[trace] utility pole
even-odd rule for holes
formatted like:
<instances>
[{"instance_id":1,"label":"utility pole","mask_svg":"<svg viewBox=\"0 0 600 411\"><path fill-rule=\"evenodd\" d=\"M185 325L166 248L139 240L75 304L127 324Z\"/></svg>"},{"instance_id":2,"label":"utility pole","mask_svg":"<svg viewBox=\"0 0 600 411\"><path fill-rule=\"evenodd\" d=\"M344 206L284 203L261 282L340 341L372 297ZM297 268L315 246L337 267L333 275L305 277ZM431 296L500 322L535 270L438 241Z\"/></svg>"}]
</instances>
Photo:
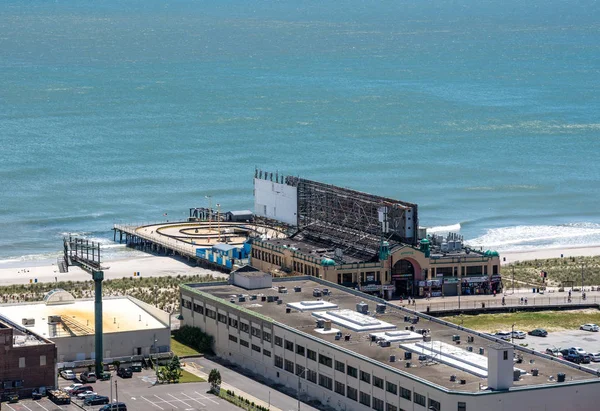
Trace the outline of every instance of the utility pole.
<instances>
[{"instance_id":1,"label":"utility pole","mask_svg":"<svg viewBox=\"0 0 600 411\"><path fill-rule=\"evenodd\" d=\"M115 380L115 388L116 404L117 402L116 406L118 407L118 391L117 380Z\"/></svg>"},{"instance_id":2,"label":"utility pole","mask_svg":"<svg viewBox=\"0 0 600 411\"><path fill-rule=\"evenodd\" d=\"M206 195L205 198L207 198L209 202L209 207L208 211L209 215L209 235L211 231L212 213L212 196Z\"/></svg>"},{"instance_id":3,"label":"utility pole","mask_svg":"<svg viewBox=\"0 0 600 411\"><path fill-rule=\"evenodd\" d=\"M300 397L301 383L301 379L306 372L307 369L305 368L298 376L298 382L297 395L298 407L298 411L300 411Z\"/></svg>"},{"instance_id":4,"label":"utility pole","mask_svg":"<svg viewBox=\"0 0 600 411\"><path fill-rule=\"evenodd\" d=\"M584 265L582 261L581 266L581 287L582 297L584 293Z\"/></svg>"},{"instance_id":5,"label":"utility pole","mask_svg":"<svg viewBox=\"0 0 600 411\"><path fill-rule=\"evenodd\" d=\"M513 291L512 293L514 296L515 291L515 287L514 274L514 264L512 267L512 287Z\"/></svg>"},{"instance_id":6,"label":"utility pole","mask_svg":"<svg viewBox=\"0 0 600 411\"><path fill-rule=\"evenodd\" d=\"M217 215L217 219L218 241L221 242L221 238L220 223L220 205L218 202L216 205L218 209Z\"/></svg>"},{"instance_id":7,"label":"utility pole","mask_svg":"<svg viewBox=\"0 0 600 411\"><path fill-rule=\"evenodd\" d=\"M458 259L459 266L458 277L457 289L458 299L458 307L459 311L460 309L461 304L460 299L462 291L462 277L461 279L462 271L462 264L460 256Z\"/></svg>"}]
</instances>

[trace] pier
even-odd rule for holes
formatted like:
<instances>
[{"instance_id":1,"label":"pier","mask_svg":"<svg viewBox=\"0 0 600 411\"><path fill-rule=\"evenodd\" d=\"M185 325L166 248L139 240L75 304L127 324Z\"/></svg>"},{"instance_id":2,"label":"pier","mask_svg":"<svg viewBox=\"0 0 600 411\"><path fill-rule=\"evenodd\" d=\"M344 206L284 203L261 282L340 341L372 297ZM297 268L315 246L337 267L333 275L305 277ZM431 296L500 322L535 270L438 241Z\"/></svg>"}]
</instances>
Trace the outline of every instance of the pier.
<instances>
[{"instance_id":1,"label":"pier","mask_svg":"<svg viewBox=\"0 0 600 411\"><path fill-rule=\"evenodd\" d=\"M196 221L170 222L146 224L114 224L113 229L113 238L115 242L124 243L130 247L154 254L180 256L205 268L213 269L227 273L240 266L249 262L247 256L234 251L213 260L203 251L209 250L218 245L226 245L242 249L248 241L255 237L272 238L285 238L285 228L276 226L262 222L232 222L217 220L219 221ZM231 262L230 266L224 265L222 258Z\"/></svg>"}]
</instances>

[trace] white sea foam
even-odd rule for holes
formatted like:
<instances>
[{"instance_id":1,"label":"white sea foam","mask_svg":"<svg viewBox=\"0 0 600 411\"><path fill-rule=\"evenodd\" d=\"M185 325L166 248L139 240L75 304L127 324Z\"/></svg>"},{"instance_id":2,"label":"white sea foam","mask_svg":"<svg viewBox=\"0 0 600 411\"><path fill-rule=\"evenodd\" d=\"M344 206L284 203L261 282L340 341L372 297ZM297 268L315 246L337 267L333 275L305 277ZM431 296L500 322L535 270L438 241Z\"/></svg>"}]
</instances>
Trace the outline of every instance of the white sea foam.
<instances>
[{"instance_id":1,"label":"white sea foam","mask_svg":"<svg viewBox=\"0 0 600 411\"><path fill-rule=\"evenodd\" d=\"M427 228L427 233L442 233L455 232L459 232L461 228L461 223L457 223L455 224L443 226L437 226L429 228Z\"/></svg>"},{"instance_id":2,"label":"white sea foam","mask_svg":"<svg viewBox=\"0 0 600 411\"><path fill-rule=\"evenodd\" d=\"M556 225L523 225L490 229L482 236L472 239L466 241L467 244L473 247L482 247L485 249L491 248L501 251L516 251L532 249L587 246L596 245L600 245L600 224L592 223L572 223L574 224Z\"/></svg>"}]
</instances>

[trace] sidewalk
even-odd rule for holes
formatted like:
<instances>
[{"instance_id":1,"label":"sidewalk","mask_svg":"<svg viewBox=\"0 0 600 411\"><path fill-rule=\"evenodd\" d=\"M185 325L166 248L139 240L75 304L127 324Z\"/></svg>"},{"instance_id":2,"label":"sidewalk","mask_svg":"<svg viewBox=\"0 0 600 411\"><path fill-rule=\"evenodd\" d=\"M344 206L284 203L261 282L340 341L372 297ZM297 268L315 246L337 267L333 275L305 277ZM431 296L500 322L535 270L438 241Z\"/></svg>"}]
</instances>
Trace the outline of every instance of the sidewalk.
<instances>
[{"instance_id":1,"label":"sidewalk","mask_svg":"<svg viewBox=\"0 0 600 411\"><path fill-rule=\"evenodd\" d=\"M234 387L225 382L222 382L221 387L222 390L229 390L234 391L236 396L240 395L244 398L258 405L268 408L273 411L282 411L282 410L271 405L236 387ZM187 371L204 379L208 381L208 376L209 375L198 369L194 363L190 362L185 364L182 368Z\"/></svg>"}]
</instances>

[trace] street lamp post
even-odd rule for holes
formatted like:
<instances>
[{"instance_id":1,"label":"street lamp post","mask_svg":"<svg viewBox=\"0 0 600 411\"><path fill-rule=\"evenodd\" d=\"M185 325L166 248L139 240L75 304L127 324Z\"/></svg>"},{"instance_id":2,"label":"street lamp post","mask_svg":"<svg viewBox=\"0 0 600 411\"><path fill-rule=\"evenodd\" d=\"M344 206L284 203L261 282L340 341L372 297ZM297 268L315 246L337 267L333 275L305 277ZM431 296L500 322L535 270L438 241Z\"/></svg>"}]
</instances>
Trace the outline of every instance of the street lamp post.
<instances>
[{"instance_id":1,"label":"street lamp post","mask_svg":"<svg viewBox=\"0 0 600 411\"><path fill-rule=\"evenodd\" d=\"M584 292L584 264L582 261L581 266L581 286L582 298L585 293Z\"/></svg>"},{"instance_id":2,"label":"street lamp post","mask_svg":"<svg viewBox=\"0 0 600 411\"><path fill-rule=\"evenodd\" d=\"M515 323L512 324L511 333L511 343L514 344L514 331Z\"/></svg>"},{"instance_id":3,"label":"street lamp post","mask_svg":"<svg viewBox=\"0 0 600 411\"><path fill-rule=\"evenodd\" d=\"M301 383L301 379L305 374L307 369L305 367L304 370L299 374L298 375L298 380L297 397L298 407L298 411L300 411L300 397Z\"/></svg>"},{"instance_id":4,"label":"street lamp post","mask_svg":"<svg viewBox=\"0 0 600 411\"><path fill-rule=\"evenodd\" d=\"M460 256L458 259L459 266L458 275L457 291L458 297L458 307L459 311L460 309L461 304L460 299L462 291L462 281L461 277L462 273L462 262Z\"/></svg>"},{"instance_id":5,"label":"street lamp post","mask_svg":"<svg viewBox=\"0 0 600 411\"><path fill-rule=\"evenodd\" d=\"M205 198L207 198L209 202L208 214L209 224L209 236L211 231L212 213L212 196L208 195L206 195Z\"/></svg>"},{"instance_id":6,"label":"street lamp post","mask_svg":"<svg viewBox=\"0 0 600 411\"><path fill-rule=\"evenodd\" d=\"M220 205L218 202L216 205L218 210L217 213L217 223L218 237L218 241L221 242L221 238L220 223Z\"/></svg>"}]
</instances>

